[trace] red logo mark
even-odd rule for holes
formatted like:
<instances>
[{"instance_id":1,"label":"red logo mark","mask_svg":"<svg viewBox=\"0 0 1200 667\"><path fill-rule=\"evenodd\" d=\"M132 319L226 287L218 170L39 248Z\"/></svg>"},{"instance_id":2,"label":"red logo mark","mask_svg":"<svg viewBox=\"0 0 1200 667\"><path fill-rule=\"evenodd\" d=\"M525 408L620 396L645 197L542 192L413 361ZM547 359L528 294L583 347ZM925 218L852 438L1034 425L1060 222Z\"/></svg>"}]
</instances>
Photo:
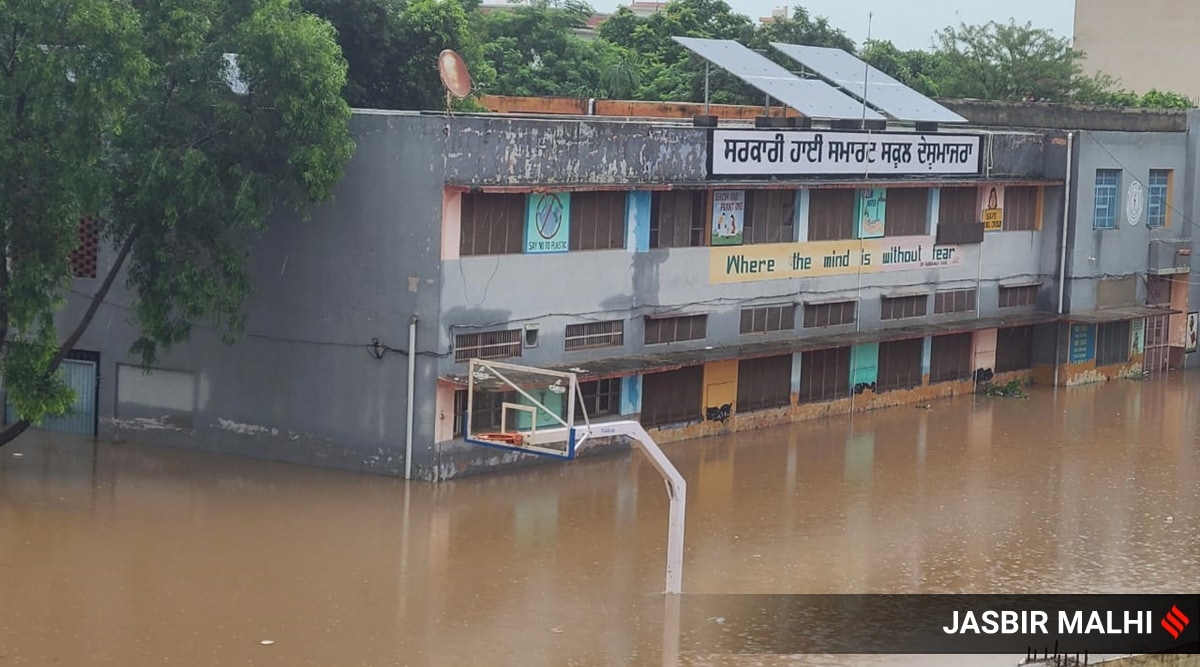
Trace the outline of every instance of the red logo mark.
<instances>
[{"instance_id":1,"label":"red logo mark","mask_svg":"<svg viewBox=\"0 0 1200 667\"><path fill-rule=\"evenodd\" d=\"M1173 606L1160 623L1164 629L1165 629L1177 640L1189 623L1189 618L1180 611L1177 606Z\"/></svg>"}]
</instances>

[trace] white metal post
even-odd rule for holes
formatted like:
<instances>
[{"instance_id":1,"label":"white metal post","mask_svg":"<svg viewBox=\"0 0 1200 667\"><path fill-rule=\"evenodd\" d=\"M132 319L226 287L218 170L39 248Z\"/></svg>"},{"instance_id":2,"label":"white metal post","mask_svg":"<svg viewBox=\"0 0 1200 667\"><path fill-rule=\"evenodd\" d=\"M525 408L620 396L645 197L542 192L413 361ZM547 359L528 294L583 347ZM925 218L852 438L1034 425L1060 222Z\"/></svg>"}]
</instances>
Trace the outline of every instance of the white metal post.
<instances>
[{"instance_id":1,"label":"white metal post","mask_svg":"<svg viewBox=\"0 0 1200 667\"><path fill-rule=\"evenodd\" d=\"M641 424L635 421L621 421L601 424L593 427L593 432L602 437L624 435L633 438L636 447L643 451L657 471L662 475L666 486L669 500L668 534L665 593L669 595L677 595L682 593L683 550L685 529L686 484L684 479L655 441L650 437Z\"/></svg>"}]
</instances>

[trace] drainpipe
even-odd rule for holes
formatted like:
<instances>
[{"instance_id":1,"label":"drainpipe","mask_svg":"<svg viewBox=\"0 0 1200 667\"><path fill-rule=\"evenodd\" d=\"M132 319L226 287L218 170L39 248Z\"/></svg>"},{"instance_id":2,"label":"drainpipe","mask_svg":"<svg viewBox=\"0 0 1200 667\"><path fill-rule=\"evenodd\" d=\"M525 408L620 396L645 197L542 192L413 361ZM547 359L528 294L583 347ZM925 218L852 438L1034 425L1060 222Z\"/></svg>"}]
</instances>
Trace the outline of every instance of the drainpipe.
<instances>
[{"instance_id":1,"label":"drainpipe","mask_svg":"<svg viewBox=\"0 0 1200 667\"><path fill-rule=\"evenodd\" d=\"M1062 222L1061 247L1059 270L1060 281L1057 308L1057 314L1061 317L1064 311L1065 293L1067 278L1066 272L1069 214L1072 197L1071 192L1073 165L1073 140L1074 132L1067 132L1067 143L1066 171L1064 189L1064 206ZM1061 343L1061 322L1056 328L1055 375L1055 386L1057 389L1059 382L1059 375Z\"/></svg>"},{"instance_id":2,"label":"drainpipe","mask_svg":"<svg viewBox=\"0 0 1200 667\"><path fill-rule=\"evenodd\" d=\"M406 429L405 462L405 479L410 481L412 472L412 444L414 435L414 404L416 352L416 335L418 319L415 313L411 319L409 327L408 354Z\"/></svg>"}]
</instances>

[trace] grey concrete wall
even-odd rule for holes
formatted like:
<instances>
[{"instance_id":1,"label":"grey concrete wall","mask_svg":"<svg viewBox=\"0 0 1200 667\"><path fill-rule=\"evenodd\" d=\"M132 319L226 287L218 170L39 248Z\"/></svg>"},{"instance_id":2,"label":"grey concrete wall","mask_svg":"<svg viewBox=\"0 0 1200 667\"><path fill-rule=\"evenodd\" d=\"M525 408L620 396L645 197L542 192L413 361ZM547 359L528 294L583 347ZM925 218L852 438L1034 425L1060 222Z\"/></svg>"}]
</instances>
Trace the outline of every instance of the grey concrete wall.
<instances>
[{"instance_id":1,"label":"grey concrete wall","mask_svg":"<svg viewBox=\"0 0 1200 667\"><path fill-rule=\"evenodd\" d=\"M102 435L255 457L390 474L404 470L407 356L393 352L376 361L365 347L373 337L392 348L406 350L408 325L412 314L420 314L419 350L436 351L439 294L442 173L430 167L430 156L442 153L441 124L406 115L359 113L351 121L358 148L332 203L316 209L307 223L282 210L253 250L248 267L255 293L246 304L248 336L227 348L213 331L198 326L190 342L162 355L158 367L172 371L147 377L137 369L116 370L118 364L139 364L126 353L136 334L130 323L133 294L115 287L78 348L101 351L100 407ZM415 442L432 443L436 357L418 355ZM74 323L85 302L75 294L60 320ZM78 280L75 291L92 294L99 280ZM112 263L111 249L101 256L101 273Z\"/></svg>"},{"instance_id":2,"label":"grey concrete wall","mask_svg":"<svg viewBox=\"0 0 1200 667\"><path fill-rule=\"evenodd\" d=\"M1188 126L1187 112L1174 110L1134 109L1118 109L1059 104L1008 102L962 99L941 99L940 103L966 118L975 126L1017 128L1045 128L1067 130L1088 130L1146 132L1185 132Z\"/></svg>"},{"instance_id":3,"label":"grey concrete wall","mask_svg":"<svg viewBox=\"0 0 1200 667\"><path fill-rule=\"evenodd\" d=\"M1096 285L1099 280L1145 273L1148 267L1149 245L1152 240L1173 240L1191 237L1191 225L1187 196L1189 135L1176 133L1124 132L1081 132L1076 136L1077 164L1073 186L1075 212L1069 276L1070 307L1074 313L1096 308ZM1171 203L1170 227L1164 228L1147 228L1145 210L1139 223L1131 226L1125 208L1128 186L1134 178L1146 183L1151 169L1174 169L1174 184ZM1111 230L1093 230L1096 173L1097 169L1116 169L1122 171L1118 205L1118 228ZM1145 281L1139 281L1138 299L1144 299Z\"/></svg>"},{"instance_id":4,"label":"grey concrete wall","mask_svg":"<svg viewBox=\"0 0 1200 667\"><path fill-rule=\"evenodd\" d=\"M518 363L539 366L588 361L598 358L731 345L780 337L828 336L830 328L800 330L768 335L742 336L739 331L741 307L860 298L858 324L849 330L869 330L888 325L912 325L913 320L885 323L880 321L880 298L899 293L978 287L979 318L1033 310L998 308L999 287L1003 281L1043 281L1043 308L1050 308L1056 257L1050 263L1042 249L1045 232L1002 232L986 234L984 244L960 246L962 264L947 268L714 285L709 283L709 248L658 249L636 254L625 250L585 251L560 254L471 257L445 261L441 348L451 345L455 334L479 330L500 330L537 322L540 332L538 348L525 348ZM703 340L643 346L643 316L670 312L674 314L709 313L707 337ZM565 326L587 319L626 319L624 347L566 353L564 349ZM463 373L467 366L446 358L441 367L443 373ZM1055 197L1046 197L1046 218L1053 218L1059 210ZM930 321L977 316L961 313L925 318Z\"/></svg>"},{"instance_id":5,"label":"grey concrete wall","mask_svg":"<svg viewBox=\"0 0 1200 667\"><path fill-rule=\"evenodd\" d=\"M441 120L446 140L446 182L472 185L495 184L613 184L701 182L706 179L707 133L705 129L646 122L625 122L601 119L584 121L553 119L508 118L494 115L467 115Z\"/></svg>"},{"instance_id":6,"label":"grey concrete wall","mask_svg":"<svg viewBox=\"0 0 1200 667\"><path fill-rule=\"evenodd\" d=\"M1187 178L1180 181L1180 188L1185 204L1186 222L1191 240L1191 266L1189 292L1189 312L1200 312L1200 288L1197 284L1196 276L1200 275L1200 229L1197 228L1196 213L1200 211L1200 111L1191 111L1188 116L1189 122L1188 148L1186 161L1187 167ZM1186 355L1185 365L1190 368L1200 367L1200 353Z\"/></svg>"}]
</instances>

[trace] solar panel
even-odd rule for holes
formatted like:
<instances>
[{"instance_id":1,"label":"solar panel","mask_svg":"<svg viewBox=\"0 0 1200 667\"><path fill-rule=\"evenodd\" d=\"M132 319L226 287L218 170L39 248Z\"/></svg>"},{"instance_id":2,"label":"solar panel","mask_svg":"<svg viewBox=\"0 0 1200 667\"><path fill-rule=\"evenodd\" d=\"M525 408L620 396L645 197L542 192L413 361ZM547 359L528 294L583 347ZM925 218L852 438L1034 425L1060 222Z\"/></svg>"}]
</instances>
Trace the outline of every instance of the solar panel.
<instances>
[{"instance_id":1,"label":"solar panel","mask_svg":"<svg viewBox=\"0 0 1200 667\"><path fill-rule=\"evenodd\" d=\"M796 45L771 42L773 47L822 77L831 81L859 99L863 100L865 83L865 101L896 119L906 121L940 123L968 123L967 119L920 94L891 77L841 49Z\"/></svg>"},{"instance_id":2,"label":"solar panel","mask_svg":"<svg viewBox=\"0 0 1200 667\"><path fill-rule=\"evenodd\" d=\"M672 37L675 41L691 51L773 98L789 106L808 117L818 119L848 120L852 119L885 120L883 116L868 108L864 117L864 105L822 81L798 78L784 68L735 41L680 37Z\"/></svg>"}]
</instances>

